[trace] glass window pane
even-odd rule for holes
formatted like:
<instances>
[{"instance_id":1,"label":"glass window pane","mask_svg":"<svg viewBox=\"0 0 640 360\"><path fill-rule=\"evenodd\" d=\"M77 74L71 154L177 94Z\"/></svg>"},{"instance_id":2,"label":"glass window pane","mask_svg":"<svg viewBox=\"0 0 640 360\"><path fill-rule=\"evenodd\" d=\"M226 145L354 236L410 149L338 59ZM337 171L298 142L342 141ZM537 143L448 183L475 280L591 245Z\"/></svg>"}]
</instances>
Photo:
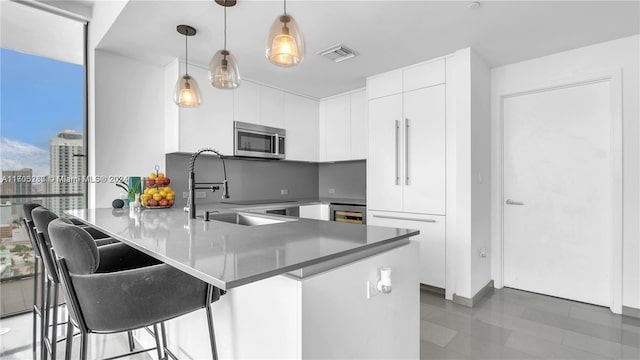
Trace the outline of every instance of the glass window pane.
<instances>
[{"instance_id":1,"label":"glass window pane","mask_svg":"<svg viewBox=\"0 0 640 360\"><path fill-rule=\"evenodd\" d=\"M0 67L0 168L2 175L0 199L0 285L2 294L0 316L31 309L33 296L33 276L35 261L26 230L23 225L22 204L36 202L59 214L70 208L85 207L85 180L86 164L84 154L85 141L84 86L84 24L76 21L10 1L1 1L0 18L1 30Z\"/></svg>"}]
</instances>

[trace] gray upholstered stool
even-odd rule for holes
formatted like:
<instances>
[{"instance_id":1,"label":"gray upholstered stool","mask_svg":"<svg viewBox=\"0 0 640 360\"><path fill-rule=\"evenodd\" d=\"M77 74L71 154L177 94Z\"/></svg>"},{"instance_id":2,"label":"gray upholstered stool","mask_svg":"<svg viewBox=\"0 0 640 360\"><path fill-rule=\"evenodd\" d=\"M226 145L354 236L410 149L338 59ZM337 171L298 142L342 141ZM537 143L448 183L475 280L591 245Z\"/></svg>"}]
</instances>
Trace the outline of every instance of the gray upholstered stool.
<instances>
[{"instance_id":1,"label":"gray upholstered stool","mask_svg":"<svg viewBox=\"0 0 640 360\"><path fill-rule=\"evenodd\" d=\"M164 263L140 267L140 260L134 256L130 258L118 253L117 262L109 250L116 245L98 247L85 230L61 220L54 220L49 225L49 232L57 260L61 282L66 294L73 324L80 329L81 335L80 359L87 359L87 338L90 333L113 333L154 326L157 342L157 324L202 308L206 308L212 357L217 359L211 307L211 303L218 300L220 296L219 289L170 266ZM164 358L160 347L158 346L159 357ZM167 289L179 289L179 291L167 291Z\"/></svg>"}]
</instances>

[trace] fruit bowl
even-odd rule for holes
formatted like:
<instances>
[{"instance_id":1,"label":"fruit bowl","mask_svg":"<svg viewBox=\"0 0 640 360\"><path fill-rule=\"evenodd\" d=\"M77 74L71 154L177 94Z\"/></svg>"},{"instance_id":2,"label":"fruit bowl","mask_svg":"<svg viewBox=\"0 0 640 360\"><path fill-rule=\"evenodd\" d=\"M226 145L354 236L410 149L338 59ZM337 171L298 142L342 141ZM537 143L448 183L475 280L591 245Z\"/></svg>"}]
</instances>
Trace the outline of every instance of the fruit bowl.
<instances>
[{"instance_id":1,"label":"fruit bowl","mask_svg":"<svg viewBox=\"0 0 640 360\"><path fill-rule=\"evenodd\" d=\"M161 173L152 173L151 176L142 179L142 183L144 187L139 199L142 207L156 209L169 208L174 205L175 194L169 185L170 183L170 179L166 177Z\"/></svg>"}]
</instances>

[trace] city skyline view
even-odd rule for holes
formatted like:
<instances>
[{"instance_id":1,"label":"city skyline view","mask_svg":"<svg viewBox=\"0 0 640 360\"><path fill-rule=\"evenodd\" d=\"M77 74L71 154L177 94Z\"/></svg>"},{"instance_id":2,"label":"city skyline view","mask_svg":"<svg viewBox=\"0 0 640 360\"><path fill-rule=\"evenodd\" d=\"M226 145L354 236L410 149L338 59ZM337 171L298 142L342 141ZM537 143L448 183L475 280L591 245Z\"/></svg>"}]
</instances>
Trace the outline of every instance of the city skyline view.
<instances>
[{"instance_id":1,"label":"city skyline view","mask_svg":"<svg viewBox=\"0 0 640 360\"><path fill-rule=\"evenodd\" d=\"M32 169L33 176L43 176L50 175L50 148L51 140L64 130L73 130L78 133L83 134L83 66L1 48L0 53L0 91L0 167L2 171L13 170Z\"/></svg>"}]
</instances>

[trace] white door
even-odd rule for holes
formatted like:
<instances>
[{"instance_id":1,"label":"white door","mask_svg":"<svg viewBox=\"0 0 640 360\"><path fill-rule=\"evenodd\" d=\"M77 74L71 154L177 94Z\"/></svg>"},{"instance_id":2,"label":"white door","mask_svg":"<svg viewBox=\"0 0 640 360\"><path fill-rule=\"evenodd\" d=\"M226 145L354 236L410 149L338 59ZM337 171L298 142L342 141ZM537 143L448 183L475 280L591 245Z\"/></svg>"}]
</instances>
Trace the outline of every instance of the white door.
<instances>
[{"instance_id":1,"label":"white door","mask_svg":"<svg viewBox=\"0 0 640 360\"><path fill-rule=\"evenodd\" d=\"M505 98L503 104L504 146L503 150L504 182L503 206L504 216L504 282L505 286L606 306L610 305L611 273L612 175L611 144L611 115L610 82L603 81L535 92Z\"/></svg>"},{"instance_id":2,"label":"white door","mask_svg":"<svg viewBox=\"0 0 640 360\"><path fill-rule=\"evenodd\" d=\"M404 93L404 177L400 180L404 181L404 211L413 213L434 214L445 215L445 84L421 89Z\"/></svg>"},{"instance_id":3,"label":"white door","mask_svg":"<svg viewBox=\"0 0 640 360\"><path fill-rule=\"evenodd\" d=\"M401 155L402 94L397 94L369 101L369 156L367 162L367 190L368 208L376 210L402 211L403 205L401 174Z\"/></svg>"}]
</instances>

